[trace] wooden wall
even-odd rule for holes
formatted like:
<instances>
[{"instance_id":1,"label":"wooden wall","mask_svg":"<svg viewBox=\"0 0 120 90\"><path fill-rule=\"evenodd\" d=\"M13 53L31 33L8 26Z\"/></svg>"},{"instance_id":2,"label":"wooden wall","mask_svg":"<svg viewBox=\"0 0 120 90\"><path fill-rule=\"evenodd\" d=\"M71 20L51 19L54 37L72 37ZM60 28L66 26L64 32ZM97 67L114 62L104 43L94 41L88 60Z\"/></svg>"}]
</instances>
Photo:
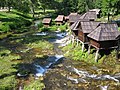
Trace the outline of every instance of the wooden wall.
<instances>
[{"instance_id":1,"label":"wooden wall","mask_svg":"<svg viewBox=\"0 0 120 90\"><path fill-rule=\"evenodd\" d=\"M90 40L90 44L93 46L98 47L96 48L101 48L110 49L108 48L117 46L117 42L118 41L114 40L109 41L111 40L108 41L99 41L99 42L92 39L88 39Z\"/></svg>"},{"instance_id":2,"label":"wooden wall","mask_svg":"<svg viewBox=\"0 0 120 90\"><path fill-rule=\"evenodd\" d=\"M82 31L78 30L78 39L82 41L83 43L84 41L84 33Z\"/></svg>"}]
</instances>

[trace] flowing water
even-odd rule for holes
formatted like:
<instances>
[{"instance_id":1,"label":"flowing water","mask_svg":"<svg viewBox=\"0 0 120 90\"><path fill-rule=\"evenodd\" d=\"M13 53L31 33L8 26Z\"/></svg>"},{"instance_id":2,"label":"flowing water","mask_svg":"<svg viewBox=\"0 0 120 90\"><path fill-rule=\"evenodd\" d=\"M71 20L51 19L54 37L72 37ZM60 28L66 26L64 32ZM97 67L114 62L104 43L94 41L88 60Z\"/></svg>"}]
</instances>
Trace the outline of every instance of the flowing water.
<instances>
[{"instance_id":1,"label":"flowing water","mask_svg":"<svg viewBox=\"0 0 120 90\"><path fill-rule=\"evenodd\" d=\"M31 72L34 76L35 79L39 79L39 77L43 77L44 78L43 82L45 85L45 86L44 90L120 90L120 74L119 72L113 73L115 74L108 72L112 69L114 72L114 68L111 67L107 69L101 66L101 67L94 66L82 61L74 61L69 58L64 57L64 53L62 51L59 47L63 47L69 44L70 42L70 38L67 32L63 32L58 31L54 32L35 32L30 34L30 37L39 37L54 36L54 38L50 38L46 40L50 42L49 43L53 44L54 48L54 53L52 54L47 54L49 55L42 57L44 58L38 58L32 61L31 60L34 59L34 54L37 53L41 53L43 52L39 49L38 48L34 49L30 47L29 48L22 45L22 43L9 43L10 41L10 39L5 39L1 41L1 44L6 46L6 47L10 49L14 52L20 55L21 55L22 59L27 60L25 59L30 60L30 63L25 63L24 65L20 65L22 68L23 71L25 69ZM18 70L17 76L20 77L25 77L27 76L26 72L25 74L21 74ZM23 84L20 83L19 88L19 90L23 90ZM27 34L26 36L21 37L17 37L21 39L22 39L27 37ZM45 51L48 52L50 51Z\"/></svg>"}]
</instances>

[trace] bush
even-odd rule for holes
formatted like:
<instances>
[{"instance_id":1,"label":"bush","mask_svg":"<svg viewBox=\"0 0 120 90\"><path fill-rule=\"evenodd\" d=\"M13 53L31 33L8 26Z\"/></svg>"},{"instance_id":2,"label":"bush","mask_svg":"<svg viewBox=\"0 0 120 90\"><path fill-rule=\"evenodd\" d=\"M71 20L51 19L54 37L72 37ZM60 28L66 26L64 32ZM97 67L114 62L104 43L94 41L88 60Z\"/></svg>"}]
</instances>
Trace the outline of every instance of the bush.
<instances>
[{"instance_id":1,"label":"bush","mask_svg":"<svg viewBox=\"0 0 120 90\"><path fill-rule=\"evenodd\" d=\"M31 21L27 20L25 20L23 26L25 23L25 26L29 26L33 23Z\"/></svg>"},{"instance_id":2,"label":"bush","mask_svg":"<svg viewBox=\"0 0 120 90\"><path fill-rule=\"evenodd\" d=\"M4 23L2 24L0 24L0 31L3 32L8 32L10 29L9 25Z\"/></svg>"},{"instance_id":3,"label":"bush","mask_svg":"<svg viewBox=\"0 0 120 90\"><path fill-rule=\"evenodd\" d=\"M38 25L38 28L42 28L43 27L43 23L41 21Z\"/></svg>"},{"instance_id":4,"label":"bush","mask_svg":"<svg viewBox=\"0 0 120 90\"><path fill-rule=\"evenodd\" d=\"M55 25L57 23L54 21L52 21L51 25Z\"/></svg>"},{"instance_id":5,"label":"bush","mask_svg":"<svg viewBox=\"0 0 120 90\"><path fill-rule=\"evenodd\" d=\"M60 26L59 27L62 32L66 31L67 27L68 29L67 24L65 24Z\"/></svg>"},{"instance_id":6,"label":"bush","mask_svg":"<svg viewBox=\"0 0 120 90\"><path fill-rule=\"evenodd\" d=\"M43 32L48 31L51 29L47 27L43 27L39 29Z\"/></svg>"},{"instance_id":7,"label":"bush","mask_svg":"<svg viewBox=\"0 0 120 90\"><path fill-rule=\"evenodd\" d=\"M58 27L59 26L54 25L50 27L50 31L56 31Z\"/></svg>"}]
</instances>

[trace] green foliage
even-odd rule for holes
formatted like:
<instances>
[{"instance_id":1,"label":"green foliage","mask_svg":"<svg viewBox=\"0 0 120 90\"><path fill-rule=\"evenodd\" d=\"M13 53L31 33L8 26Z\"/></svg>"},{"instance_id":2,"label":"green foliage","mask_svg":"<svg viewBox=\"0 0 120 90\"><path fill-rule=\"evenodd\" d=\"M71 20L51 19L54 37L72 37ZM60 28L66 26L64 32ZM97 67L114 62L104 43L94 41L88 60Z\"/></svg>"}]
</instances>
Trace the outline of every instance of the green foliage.
<instances>
[{"instance_id":1,"label":"green foliage","mask_svg":"<svg viewBox=\"0 0 120 90\"><path fill-rule=\"evenodd\" d=\"M63 32L66 31L67 27L68 29L67 23L63 25L61 25L57 28L61 28L59 29Z\"/></svg>"},{"instance_id":2,"label":"green foliage","mask_svg":"<svg viewBox=\"0 0 120 90\"><path fill-rule=\"evenodd\" d=\"M120 31L120 27L118 27L119 32Z\"/></svg>"},{"instance_id":3,"label":"green foliage","mask_svg":"<svg viewBox=\"0 0 120 90\"><path fill-rule=\"evenodd\" d=\"M21 16L23 15L17 12L5 13L7 12L1 12L0 15L0 19L2 22L0 24L0 31L3 32L13 31L17 32L15 30L24 26L28 26L32 24L32 23L28 18L30 17L26 17L25 19L25 15Z\"/></svg>"},{"instance_id":4,"label":"green foliage","mask_svg":"<svg viewBox=\"0 0 120 90\"><path fill-rule=\"evenodd\" d=\"M8 32L10 29L9 25L5 24L7 23L4 23L0 24L0 30L1 34L3 32Z\"/></svg>"},{"instance_id":5,"label":"green foliage","mask_svg":"<svg viewBox=\"0 0 120 90\"><path fill-rule=\"evenodd\" d=\"M119 0L103 0L102 3L102 11L103 15L109 15L107 14L113 15L117 13L118 13L119 10L118 5L119 1L120 2Z\"/></svg>"},{"instance_id":6,"label":"green foliage","mask_svg":"<svg viewBox=\"0 0 120 90\"><path fill-rule=\"evenodd\" d=\"M94 64L97 62L94 61L94 57L95 57L93 53L88 55L88 52L86 50L83 52L82 53L81 46L75 47L72 46L72 44L68 44L70 45L63 47L62 51L63 50L65 53L66 51L65 56L70 58L74 60L82 61L86 61L85 62Z\"/></svg>"},{"instance_id":7,"label":"green foliage","mask_svg":"<svg viewBox=\"0 0 120 90\"><path fill-rule=\"evenodd\" d=\"M16 82L15 76L11 75L13 76L4 77L6 78L0 80L0 84L1 82L0 86L0 90L14 90L15 89L17 85L17 80Z\"/></svg>"},{"instance_id":8,"label":"green foliage","mask_svg":"<svg viewBox=\"0 0 120 90\"><path fill-rule=\"evenodd\" d=\"M44 27L40 28L40 31L44 32L47 31L51 30L47 27Z\"/></svg>"},{"instance_id":9,"label":"green foliage","mask_svg":"<svg viewBox=\"0 0 120 90\"><path fill-rule=\"evenodd\" d=\"M52 31L56 31L58 27L59 26L53 25L49 27L49 30Z\"/></svg>"},{"instance_id":10,"label":"green foliage","mask_svg":"<svg viewBox=\"0 0 120 90\"><path fill-rule=\"evenodd\" d=\"M0 90L11 90L15 89L15 88L17 84L17 80L15 78L15 73L17 70L13 67L13 63L15 66L16 62L12 62L12 60L16 60L21 58L20 57L19 55L15 55L11 53L11 51L3 47L0 47Z\"/></svg>"},{"instance_id":11,"label":"green foliage","mask_svg":"<svg viewBox=\"0 0 120 90\"><path fill-rule=\"evenodd\" d=\"M43 23L41 21L38 25L38 28L42 28L43 27Z\"/></svg>"}]
</instances>

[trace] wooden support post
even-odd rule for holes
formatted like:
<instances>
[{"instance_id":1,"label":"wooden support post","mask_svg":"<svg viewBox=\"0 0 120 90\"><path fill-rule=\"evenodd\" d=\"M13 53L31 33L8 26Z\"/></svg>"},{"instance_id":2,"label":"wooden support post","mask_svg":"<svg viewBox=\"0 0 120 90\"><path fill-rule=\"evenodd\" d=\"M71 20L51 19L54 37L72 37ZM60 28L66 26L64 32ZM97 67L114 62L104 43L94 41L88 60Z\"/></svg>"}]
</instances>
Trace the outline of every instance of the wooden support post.
<instances>
[{"instance_id":1,"label":"wooden support post","mask_svg":"<svg viewBox=\"0 0 120 90\"><path fill-rule=\"evenodd\" d=\"M88 56L90 53L91 45L89 45L88 50Z\"/></svg>"},{"instance_id":2,"label":"wooden support post","mask_svg":"<svg viewBox=\"0 0 120 90\"><path fill-rule=\"evenodd\" d=\"M77 48L79 44L79 40L77 38Z\"/></svg>"},{"instance_id":3,"label":"wooden support post","mask_svg":"<svg viewBox=\"0 0 120 90\"><path fill-rule=\"evenodd\" d=\"M72 36L72 47L74 44L74 36Z\"/></svg>"},{"instance_id":4,"label":"wooden support post","mask_svg":"<svg viewBox=\"0 0 120 90\"><path fill-rule=\"evenodd\" d=\"M85 47L84 43L82 43L82 53L84 51L84 47Z\"/></svg>"},{"instance_id":5,"label":"wooden support post","mask_svg":"<svg viewBox=\"0 0 120 90\"><path fill-rule=\"evenodd\" d=\"M117 46L116 53L116 59L119 59L119 48Z\"/></svg>"},{"instance_id":6,"label":"wooden support post","mask_svg":"<svg viewBox=\"0 0 120 90\"><path fill-rule=\"evenodd\" d=\"M99 62L98 61L99 49L97 49L95 58L95 62Z\"/></svg>"}]
</instances>

